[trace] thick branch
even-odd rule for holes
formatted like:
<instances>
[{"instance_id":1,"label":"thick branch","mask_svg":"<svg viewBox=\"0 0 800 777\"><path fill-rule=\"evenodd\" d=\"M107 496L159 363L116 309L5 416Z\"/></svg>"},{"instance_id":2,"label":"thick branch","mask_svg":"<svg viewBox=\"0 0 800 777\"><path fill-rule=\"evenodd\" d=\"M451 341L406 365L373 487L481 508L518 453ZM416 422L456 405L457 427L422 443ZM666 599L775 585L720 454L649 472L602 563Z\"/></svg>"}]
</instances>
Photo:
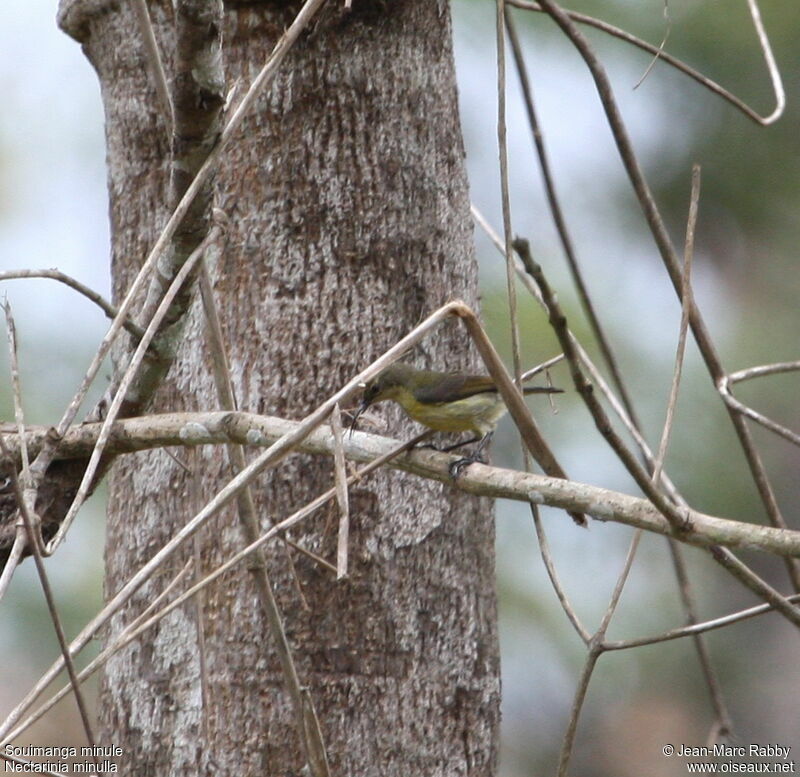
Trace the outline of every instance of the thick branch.
<instances>
[{"instance_id":1,"label":"thick branch","mask_svg":"<svg viewBox=\"0 0 800 777\"><path fill-rule=\"evenodd\" d=\"M601 521L614 521L672 537L697 546L722 545L731 548L749 548L784 556L800 556L800 532L718 518L694 511L688 513L692 528L685 532L676 532L651 503L641 498L582 483L482 465L474 464L454 483L447 470L454 456L428 450L415 450L392 461L390 466L427 478L447 483L473 494L536 503L589 514ZM264 447L299 428L299 422L241 412L211 412L207 413L175 413L130 419L114 423L107 450L116 455L160 447L234 443ZM366 462L386 453L398 443L385 437L357 432L344 439L344 455L355 461ZM57 454L62 459L84 458L95 444L100 428L100 424L87 424L71 429L65 436ZM312 454L333 455L334 436L328 427L319 427L297 449ZM27 432L27 445L34 454L41 445L47 429L35 428ZM6 440L14 455L19 451L19 439L10 433Z\"/></svg>"}]
</instances>

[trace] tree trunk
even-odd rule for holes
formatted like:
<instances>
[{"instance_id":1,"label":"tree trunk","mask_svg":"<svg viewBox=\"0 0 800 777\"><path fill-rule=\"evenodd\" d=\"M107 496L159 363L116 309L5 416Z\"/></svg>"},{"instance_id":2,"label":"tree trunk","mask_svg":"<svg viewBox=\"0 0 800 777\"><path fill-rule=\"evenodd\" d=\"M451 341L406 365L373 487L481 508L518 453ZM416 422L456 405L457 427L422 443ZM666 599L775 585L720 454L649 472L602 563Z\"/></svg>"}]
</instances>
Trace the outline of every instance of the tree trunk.
<instances>
[{"instance_id":1,"label":"tree trunk","mask_svg":"<svg viewBox=\"0 0 800 777\"><path fill-rule=\"evenodd\" d=\"M456 297L476 305L476 277L447 5L433 0L358 1L347 15L338 0L323 7L324 17L293 48L268 92L259 100L217 172L215 202L230 221L222 257L210 268L230 355L232 377L240 409L298 418L306 414L441 303ZM493 775L496 761L499 693L492 504L444 486L395 472L377 474L351 491L350 578L340 581L306 557L277 546L268 548L269 569L300 678L314 699L333 775ZM177 611L110 663L103 682L101 717L104 739L126 749L120 771L138 775L300 775L304 760L274 647L249 575L241 567L207 590L203 599ZM100 78L106 112L115 295L123 294L166 220L168 141L129 3L62 2L61 24L82 43ZM106 544L107 593L115 592L225 481L230 469L223 449L206 447L193 454L175 452L192 470L188 474L164 452L142 453L114 464ZM298 8L295 3L229 3L225 13L223 55L227 82L250 82ZM297 454L261 477L253 492L264 528L333 485L331 461ZM155 410L216 408L200 306L195 300L179 357L158 395ZM108 638L136 616L195 553L203 573L243 546L236 510L225 510L112 624ZM436 332L413 358L421 366L458 369L475 361L463 331L454 323ZM335 557L336 511L322 511L297 528L291 539L328 558ZM169 74L174 46L171 3L149 6ZM410 426L391 413L390 433L410 436Z\"/></svg>"}]
</instances>

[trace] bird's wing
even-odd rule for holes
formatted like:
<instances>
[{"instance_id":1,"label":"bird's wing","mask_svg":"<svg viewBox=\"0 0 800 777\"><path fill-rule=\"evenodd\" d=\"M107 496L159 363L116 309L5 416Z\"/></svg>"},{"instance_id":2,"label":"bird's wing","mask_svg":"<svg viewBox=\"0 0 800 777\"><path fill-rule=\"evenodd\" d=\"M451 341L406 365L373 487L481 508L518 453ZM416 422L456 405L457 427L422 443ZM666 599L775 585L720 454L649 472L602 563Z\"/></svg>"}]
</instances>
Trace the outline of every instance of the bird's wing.
<instances>
[{"instance_id":1,"label":"bird's wing","mask_svg":"<svg viewBox=\"0 0 800 777\"><path fill-rule=\"evenodd\" d=\"M431 384L420 388L415 392L416 400L425 403L439 403L456 401L489 391L496 391L496 386L491 378L483 376L470 376L454 374L443 374L435 381L431 381Z\"/></svg>"},{"instance_id":2,"label":"bird's wing","mask_svg":"<svg viewBox=\"0 0 800 777\"><path fill-rule=\"evenodd\" d=\"M419 402L434 404L461 400L475 395L491 391L497 391L496 385L492 378L483 376L435 373L436 380L429 381L430 384L415 390L415 397ZM563 390L551 387L532 386L534 387L523 387L523 394L544 393L563 393Z\"/></svg>"}]
</instances>

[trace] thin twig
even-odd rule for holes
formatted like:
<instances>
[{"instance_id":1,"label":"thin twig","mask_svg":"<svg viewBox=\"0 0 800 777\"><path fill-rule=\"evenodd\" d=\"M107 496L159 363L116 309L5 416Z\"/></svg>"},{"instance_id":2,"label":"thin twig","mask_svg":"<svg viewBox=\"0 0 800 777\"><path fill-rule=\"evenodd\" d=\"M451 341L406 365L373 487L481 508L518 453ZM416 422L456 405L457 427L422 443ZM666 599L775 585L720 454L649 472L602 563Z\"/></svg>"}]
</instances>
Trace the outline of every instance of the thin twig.
<instances>
[{"instance_id":1,"label":"thin twig","mask_svg":"<svg viewBox=\"0 0 800 777\"><path fill-rule=\"evenodd\" d=\"M283 616L274 595L273 586L269 576L266 557L262 549L253 552L248 568L253 576L260 603L275 643L285 684L292 702L298 736L309 766L316 777L328 777L327 765L324 771L318 771L317 762L327 764L327 758L319 758L314 754L325 753L325 747L320 728L308 729L307 706L314 707L310 698L305 699L290 644L283 625ZM228 365L229 361L223 337L220 319L206 262L202 264L200 275L201 296L208 326L208 340L212 353L213 375L218 400L224 409L230 412L235 411L237 403ZM252 544L259 535L259 524L254 500L249 485L241 491L237 498L237 511L245 543ZM232 475L236 476L246 468L246 461L242 447L238 445L227 445L227 451ZM292 572L299 587L299 580L292 564Z\"/></svg>"},{"instance_id":2,"label":"thin twig","mask_svg":"<svg viewBox=\"0 0 800 777\"><path fill-rule=\"evenodd\" d=\"M337 566L331 563L326 559L285 536L281 537L285 545L295 550L302 555L306 556L310 560L335 575L338 574ZM290 563L292 560L290 554L289 556ZM300 592L302 597L302 588Z\"/></svg>"},{"instance_id":3,"label":"thin twig","mask_svg":"<svg viewBox=\"0 0 800 777\"><path fill-rule=\"evenodd\" d=\"M521 377L523 383L527 382L540 373L546 371L551 367L560 362L564 359L563 353L562 353L524 372Z\"/></svg>"},{"instance_id":4,"label":"thin twig","mask_svg":"<svg viewBox=\"0 0 800 777\"><path fill-rule=\"evenodd\" d=\"M800 370L800 361L792 361L790 362L783 362L764 365L748 368L729 374L727 377L730 382L734 383L754 378Z\"/></svg>"},{"instance_id":5,"label":"thin twig","mask_svg":"<svg viewBox=\"0 0 800 777\"><path fill-rule=\"evenodd\" d=\"M11 486L18 504L20 516L24 524L28 542L27 547L31 549L48 611L61 650L61 654L68 674L85 734L90 745L95 746L95 740L86 704L82 692L58 611L43 560L36 522L29 511L13 467L10 471ZM3 457L10 457L10 452L6 446L4 434L0 434L0 447Z\"/></svg>"},{"instance_id":6,"label":"thin twig","mask_svg":"<svg viewBox=\"0 0 800 777\"><path fill-rule=\"evenodd\" d=\"M718 390L724 402L732 409L748 417L796 445L800 445L800 434L799 434L759 413L735 398L732 392L732 387L734 383L760 377L800 370L800 361L793 361L758 366L744 369L724 376L718 383Z\"/></svg>"},{"instance_id":7,"label":"thin twig","mask_svg":"<svg viewBox=\"0 0 800 777\"><path fill-rule=\"evenodd\" d=\"M28 447L26 441L24 415L16 333L16 328L9 300L5 299L2 304L5 316L9 353L9 360L16 428L20 444L19 449L22 468L22 498L27 500L32 512L34 510L36 493L32 488ZM0 600L9 586L15 570L27 546L29 533L20 515L17 520L15 539L0 581ZM15 480L16 463L4 454L1 459L6 464L8 472L8 488L12 491ZM33 525L37 546L41 547L42 542L39 524L37 520Z\"/></svg>"},{"instance_id":8,"label":"thin twig","mask_svg":"<svg viewBox=\"0 0 800 777\"><path fill-rule=\"evenodd\" d=\"M653 467L652 481L657 488L661 480L676 408L688 330L690 304L693 298L692 293L691 278L694 249L694 241L700 194L700 166L695 164L692 171L692 182L684 252L681 316L673 377L667 404L666 416L658 450ZM715 712L717 725L715 729L720 735L731 731L731 720L718 678L711 661L708 645L703 637L697 633L693 640L698 659ZM682 604L688 624L694 624L698 620L690 581L681 549L676 541L669 537L668 543L674 571L677 579Z\"/></svg>"},{"instance_id":9,"label":"thin twig","mask_svg":"<svg viewBox=\"0 0 800 777\"><path fill-rule=\"evenodd\" d=\"M589 649L576 693L574 697L569 719L562 743L557 773L559 777L566 777L579 719L591 678L598 659L603 651L603 641L629 574L642 534L641 530L636 530L632 536L626 558L611 595L610 600L597 631L593 634L588 643Z\"/></svg>"},{"instance_id":10,"label":"thin twig","mask_svg":"<svg viewBox=\"0 0 800 777\"><path fill-rule=\"evenodd\" d=\"M689 214L687 224L684 257L682 289L681 293L682 307L678 341L672 381L667 405L666 416L658 449L652 479L655 486L659 483L674 420L674 417L682 371L689 320L689 312L692 298L691 274L694 250L694 240L700 190L700 167L696 163L693 167Z\"/></svg>"},{"instance_id":11,"label":"thin twig","mask_svg":"<svg viewBox=\"0 0 800 777\"><path fill-rule=\"evenodd\" d=\"M153 339L158 335L162 322L175 298L198 262L202 257L208 245L218 238L218 231L215 227L192 253L177 273L162 299L135 351L116 390L114 397L107 409L100 435L88 463L78 490L58 530L47 546L48 555L53 553L63 540L80 508L88 495L109 436L111 426L118 416L121 406Z\"/></svg>"},{"instance_id":12,"label":"thin twig","mask_svg":"<svg viewBox=\"0 0 800 777\"><path fill-rule=\"evenodd\" d=\"M338 404L334 407L331 417L331 426L334 442L334 453L333 458L335 483L337 490L337 500L339 511L339 519L337 541L337 579L345 578L348 573L348 553L350 520L349 495L346 483L347 477L343 444L343 433L340 408Z\"/></svg>"},{"instance_id":13,"label":"thin twig","mask_svg":"<svg viewBox=\"0 0 800 777\"><path fill-rule=\"evenodd\" d=\"M17 344L16 328L9 301L5 299L2 304L5 317L9 352L9 360L16 429L20 440L20 451L22 463L24 482L29 485L29 471L30 463L28 451L25 442L25 428Z\"/></svg>"},{"instance_id":14,"label":"thin twig","mask_svg":"<svg viewBox=\"0 0 800 777\"><path fill-rule=\"evenodd\" d=\"M557 573L544 528L542 524L537 505L531 503L530 507L542 559L554 590L564 611L573 627L585 644L589 643L591 636L588 630L584 627L566 595Z\"/></svg>"},{"instance_id":15,"label":"thin twig","mask_svg":"<svg viewBox=\"0 0 800 777\"><path fill-rule=\"evenodd\" d=\"M718 733L723 735L730 732L732 727L730 714L725 701L720 683L710 657L709 647L703 635L699 632L692 635L700 667L703 674L715 714L718 727ZM682 549L676 541L670 538L668 543L674 570L676 575L682 606L686 616L686 623L690 626L696 624L698 620L692 586L690 582Z\"/></svg>"},{"instance_id":16,"label":"thin twig","mask_svg":"<svg viewBox=\"0 0 800 777\"><path fill-rule=\"evenodd\" d=\"M508 157L506 111L506 75L505 52L505 0L496 0L497 89L498 108L497 129L502 211L504 234L504 251L506 262L506 275L512 354L512 373L517 386L521 386L521 370L520 341L512 242L513 237L511 216L508 171Z\"/></svg>"},{"instance_id":17,"label":"thin twig","mask_svg":"<svg viewBox=\"0 0 800 777\"><path fill-rule=\"evenodd\" d=\"M76 291L91 301L102 310L106 317L113 320L118 314L117 308L95 291L74 278L56 269L50 269L30 270L20 269L18 270L0 271L0 282L9 280L28 279L50 279L62 283ZM121 325L138 341L141 337L144 330L127 316Z\"/></svg>"},{"instance_id":18,"label":"thin twig","mask_svg":"<svg viewBox=\"0 0 800 777\"><path fill-rule=\"evenodd\" d=\"M79 680L83 681L114 654L129 644L175 609L212 583L229 570L248 558L265 544L300 522L336 496L336 488L333 487L310 502L284 520L273 526L255 541L235 554L177 597L162 609L145 620L137 619L137 627L126 629L124 639L121 634L113 645L94 660L81 674ZM55 675L50 669L48 682L44 682L45 676L40 680L35 690L11 714L0 731L0 741L9 741L17 737L43 714L42 708L50 709L70 690L69 685L63 688L10 734L8 730L31 705ZM425 432L408 441L395 446L385 454L373 460L359 471L348 477L348 485L354 484L371 472L412 448L429 434ZM84 629L70 647L76 653L78 639L90 639L103 625L98 622L99 614Z\"/></svg>"},{"instance_id":19,"label":"thin twig","mask_svg":"<svg viewBox=\"0 0 800 777\"><path fill-rule=\"evenodd\" d=\"M0 602L9 588L9 587L15 571L21 560L27 544L27 535L24 529L24 525L20 522L17 528L14 541L0 579Z\"/></svg>"},{"instance_id":20,"label":"thin twig","mask_svg":"<svg viewBox=\"0 0 800 777\"><path fill-rule=\"evenodd\" d=\"M623 163L674 288L680 296L682 284L681 265L651 191L643 174L615 99L608 76L586 39L567 15L554 0L539 0L541 5L571 41L586 63L591 73ZM729 409L730 416L758 491L771 522L775 526L786 528L786 523L778 505L771 483L749 429L741 415ZM690 306L690 322L695 339L713 382L717 386L725 373L713 342L698 308L693 302ZM800 590L800 565L794 560L786 559L786 567L795 590Z\"/></svg>"},{"instance_id":21,"label":"thin twig","mask_svg":"<svg viewBox=\"0 0 800 777\"><path fill-rule=\"evenodd\" d=\"M785 109L786 99L782 80L756 8L756 14L753 15L754 0L748 0L767 67L770 75L776 106L768 116L762 116L751 108L742 100L718 84L667 52L661 52L659 58L665 63L677 69L728 102L758 124L765 126L772 124L781 117ZM658 47L640 39L626 31L590 16L572 11L566 11L570 19L582 24L594 27L612 36L627 42L655 56L660 54ZM521 9L537 12L546 12L541 4L527 0L505 0L508 4Z\"/></svg>"},{"instance_id":22,"label":"thin twig","mask_svg":"<svg viewBox=\"0 0 800 777\"><path fill-rule=\"evenodd\" d=\"M648 474L613 429L604 409L595 395L591 385L585 378L566 323L566 319L540 267L532 258L527 241L518 238L514 241L514 246L527 271L537 284L548 310L551 324L558 339L568 362L575 387L582 398L593 418L598 429L639 487L677 531L683 531L691 529L686 509L682 511L668 500L652 485Z\"/></svg>"},{"instance_id":23,"label":"thin twig","mask_svg":"<svg viewBox=\"0 0 800 777\"><path fill-rule=\"evenodd\" d=\"M665 47L670 35L672 26L672 21L669 12L668 2L665 0L663 13L666 25L664 36L655 54L642 75L633 88L635 90L643 83L658 61L663 56Z\"/></svg>"},{"instance_id":24,"label":"thin twig","mask_svg":"<svg viewBox=\"0 0 800 777\"><path fill-rule=\"evenodd\" d=\"M153 599L141 613L137 616L115 636L112 643L104 648L102 652L109 650L131 630L135 629L138 625L149 617L159 606L184 580L190 573L195 566L197 561L194 555L184 565L182 568ZM79 680L84 681L82 674Z\"/></svg>"},{"instance_id":25,"label":"thin twig","mask_svg":"<svg viewBox=\"0 0 800 777\"><path fill-rule=\"evenodd\" d=\"M70 649L75 654L84 647L92 636L135 592L167 559L220 509L231 501L265 469L276 464L284 458L327 418L335 404L348 398L366 382L412 347L431 329L450 316L462 314L469 309L461 301L448 303L433 313L385 353L314 410L292 431L285 434L252 462L215 495L200 512L191 519L130 578L72 642ZM0 729L0 741L32 702L63 667L62 660L57 660L44 674L25 698L10 713ZM194 430L195 434L204 434L201 430Z\"/></svg>"},{"instance_id":26,"label":"thin twig","mask_svg":"<svg viewBox=\"0 0 800 777\"><path fill-rule=\"evenodd\" d=\"M800 434L756 411L735 398L731 392L728 378L724 378L718 385L718 391L724 402L729 409L751 419L765 428L771 431L795 445L800 446Z\"/></svg>"},{"instance_id":27,"label":"thin twig","mask_svg":"<svg viewBox=\"0 0 800 777\"><path fill-rule=\"evenodd\" d=\"M609 603L597 631L593 637L593 639L602 650L602 643L612 618L616 610L621 595L628 578L643 532L639 529L634 532L631 540L623 567L619 575L612 593Z\"/></svg>"},{"instance_id":28,"label":"thin twig","mask_svg":"<svg viewBox=\"0 0 800 777\"><path fill-rule=\"evenodd\" d=\"M795 625L800 626L800 608L791 604L788 599L753 572L727 548L719 546L711 546L709 549L713 558L736 578L757 595L769 603Z\"/></svg>"},{"instance_id":29,"label":"thin twig","mask_svg":"<svg viewBox=\"0 0 800 777\"><path fill-rule=\"evenodd\" d=\"M786 97L779 69L775 60L770 43L762 22L757 0L748 0L748 6L770 76L771 81L776 98L776 106L772 114L760 121L765 125L773 123L781 117L784 111L786 103Z\"/></svg>"},{"instance_id":30,"label":"thin twig","mask_svg":"<svg viewBox=\"0 0 800 777\"><path fill-rule=\"evenodd\" d=\"M194 607L195 617L195 629L197 637L197 650L199 685L200 689L202 741L209 742L210 682L209 683L206 638L205 606L206 602L204 592L200 592L192 603ZM191 491L190 509L195 513L203 504L202 491L202 469L198 466L199 460L198 449L192 449L191 456L194 465L189 472L189 487ZM187 564L191 563L195 582L203 576L201 535L199 531L192 539L190 560Z\"/></svg>"},{"instance_id":31,"label":"thin twig","mask_svg":"<svg viewBox=\"0 0 800 777\"><path fill-rule=\"evenodd\" d=\"M150 72L164 116L167 132L171 135L174 125L174 112L162 60L145 0L134 0L133 4L139 29L147 56Z\"/></svg>"},{"instance_id":32,"label":"thin twig","mask_svg":"<svg viewBox=\"0 0 800 777\"><path fill-rule=\"evenodd\" d=\"M540 167L549 209L554 222L578 297L613 383L626 410L634 425L640 426L631 398L623 380L620 368L601 324L588 290L559 200L533 98L533 92L513 18L511 14L506 12L506 24L532 135Z\"/></svg>"},{"instance_id":33,"label":"thin twig","mask_svg":"<svg viewBox=\"0 0 800 777\"><path fill-rule=\"evenodd\" d=\"M578 721L595 665L599 656L598 652L589 650L573 699L568 726L563 739L559 758L558 777L566 777L569 758L574 741Z\"/></svg>"},{"instance_id":34,"label":"thin twig","mask_svg":"<svg viewBox=\"0 0 800 777\"><path fill-rule=\"evenodd\" d=\"M768 603L764 603L725 616L676 628L651 636L608 642L604 642L605 650L622 650L644 646L700 634L709 631L725 627L738 622L774 611L774 606ZM789 602L800 603L800 593L786 597Z\"/></svg>"}]
</instances>

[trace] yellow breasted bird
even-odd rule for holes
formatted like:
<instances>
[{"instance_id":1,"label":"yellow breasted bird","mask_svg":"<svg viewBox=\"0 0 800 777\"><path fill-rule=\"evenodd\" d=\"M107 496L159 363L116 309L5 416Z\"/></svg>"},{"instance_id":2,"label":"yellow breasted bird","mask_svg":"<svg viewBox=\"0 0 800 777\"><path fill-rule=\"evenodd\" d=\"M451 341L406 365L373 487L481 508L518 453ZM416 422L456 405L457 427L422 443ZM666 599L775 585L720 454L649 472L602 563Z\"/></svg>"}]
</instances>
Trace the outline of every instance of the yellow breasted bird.
<instances>
[{"instance_id":1,"label":"yellow breasted bird","mask_svg":"<svg viewBox=\"0 0 800 777\"><path fill-rule=\"evenodd\" d=\"M491 438L498 422L507 410L495 383L491 377L416 369L407 364L395 363L385 369L366 385L361 403L352 422L351 429L355 427L358 418L370 405L391 399L401 406L408 416L431 429L446 432L476 432L479 436L445 449L450 450L478 440L478 444L472 454L453 463L450 468L451 475L456 479L463 467L480 460L481 455ZM551 476L566 479L566 474L560 466L544 440L539 438L540 448L535 457L546 473ZM548 387L523 387L523 393L561 393L560 389ZM577 513L569 513L574 521L581 526L586 526L586 517Z\"/></svg>"}]
</instances>

